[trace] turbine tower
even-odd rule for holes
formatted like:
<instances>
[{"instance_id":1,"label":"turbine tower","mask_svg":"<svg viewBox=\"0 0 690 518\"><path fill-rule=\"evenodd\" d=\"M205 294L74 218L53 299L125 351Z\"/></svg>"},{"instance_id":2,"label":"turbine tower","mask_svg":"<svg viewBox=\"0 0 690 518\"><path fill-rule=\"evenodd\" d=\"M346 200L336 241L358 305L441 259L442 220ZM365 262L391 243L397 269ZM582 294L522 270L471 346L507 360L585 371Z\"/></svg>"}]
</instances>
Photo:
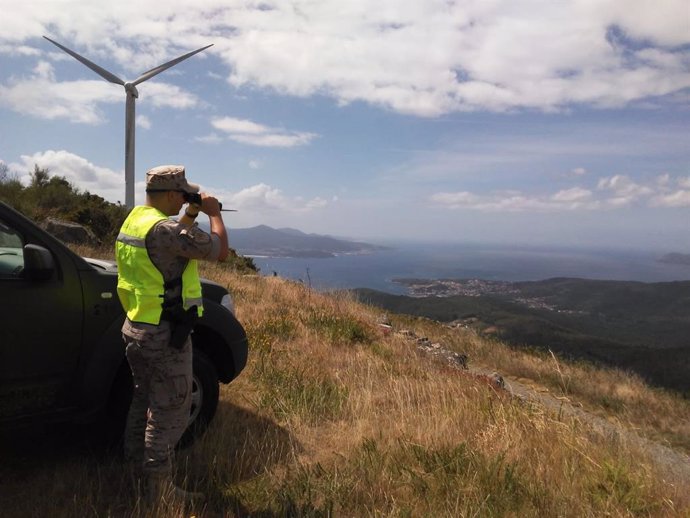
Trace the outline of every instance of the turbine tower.
<instances>
[{"instance_id":1,"label":"turbine tower","mask_svg":"<svg viewBox=\"0 0 690 518\"><path fill-rule=\"evenodd\" d=\"M135 103L138 93L136 86L188 58L212 46L212 44L195 50L145 72L132 82L126 82L115 75L99 66L75 52L45 36L43 37L82 63L108 81L125 87L126 94L125 139L125 204L130 210L134 205L135 149Z\"/></svg>"}]
</instances>

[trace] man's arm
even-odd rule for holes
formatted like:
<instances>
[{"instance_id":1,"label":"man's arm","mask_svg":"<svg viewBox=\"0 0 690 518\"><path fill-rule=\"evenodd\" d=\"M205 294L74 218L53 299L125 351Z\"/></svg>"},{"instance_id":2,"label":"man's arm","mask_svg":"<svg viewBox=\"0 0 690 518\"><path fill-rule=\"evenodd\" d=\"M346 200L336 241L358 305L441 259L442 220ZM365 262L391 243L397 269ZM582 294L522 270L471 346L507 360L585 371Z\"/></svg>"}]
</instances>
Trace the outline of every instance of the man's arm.
<instances>
[{"instance_id":1,"label":"man's arm","mask_svg":"<svg viewBox=\"0 0 690 518\"><path fill-rule=\"evenodd\" d=\"M191 227L194 223L195 219L194 215L198 214L199 211L208 215L210 223L210 232L218 237L220 241L220 250L217 260L222 261L228 256L229 250L227 231L223 221L220 209L220 205L217 199L201 192L202 202L201 206L194 204L189 204L185 210L185 214L180 219L180 223L186 226Z\"/></svg>"},{"instance_id":2,"label":"man's arm","mask_svg":"<svg viewBox=\"0 0 690 518\"><path fill-rule=\"evenodd\" d=\"M229 255L229 248L227 231L220 213L219 211L218 215L209 215L210 225L212 234L216 234L220 239L221 246L218 259L220 261L224 260Z\"/></svg>"}]
</instances>

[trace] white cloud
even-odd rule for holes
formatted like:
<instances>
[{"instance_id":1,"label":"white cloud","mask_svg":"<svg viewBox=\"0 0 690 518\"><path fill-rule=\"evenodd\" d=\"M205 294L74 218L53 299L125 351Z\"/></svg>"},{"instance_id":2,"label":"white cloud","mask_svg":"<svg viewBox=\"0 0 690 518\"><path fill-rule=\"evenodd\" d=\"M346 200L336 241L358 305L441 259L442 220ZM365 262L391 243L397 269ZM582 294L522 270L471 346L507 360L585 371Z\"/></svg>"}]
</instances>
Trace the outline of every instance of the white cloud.
<instances>
[{"instance_id":1,"label":"white cloud","mask_svg":"<svg viewBox=\"0 0 690 518\"><path fill-rule=\"evenodd\" d=\"M595 7L587 1L540 3L537 10L532 3L510 2L456 3L428 1L390 4L385 2L374 10L362 3L335 6L326 1L296 10L290 5L282 4L271 11L246 17L233 44L222 50L224 58L233 65L230 80L233 85L255 84L295 95L330 94L343 103L361 99L406 113L429 116L452 111L475 109L505 110L528 107L549 110L575 103L615 106L650 96L664 95L690 86L687 63L680 52L667 49L636 54L630 42L622 37L612 46L610 32L615 26L626 36L664 45L687 43L690 37L678 19L685 10L681 1L663 2L651 17L654 22L642 23L628 5Z\"/></svg>"},{"instance_id":2,"label":"white cloud","mask_svg":"<svg viewBox=\"0 0 690 518\"><path fill-rule=\"evenodd\" d=\"M230 117L213 118L211 123L214 128L227 134L227 138L237 142L251 145L267 147L294 147L309 144L317 135L313 133L291 131L262 125L246 119L238 119Z\"/></svg>"},{"instance_id":3,"label":"white cloud","mask_svg":"<svg viewBox=\"0 0 690 518\"><path fill-rule=\"evenodd\" d=\"M562 191L550 197L529 196L514 192L498 193L487 195L478 195L468 192L446 193L438 193L431 196L430 201L441 208L474 210L486 212L549 212L578 209L587 207L583 202L583 193L578 193L575 197Z\"/></svg>"},{"instance_id":4,"label":"white cloud","mask_svg":"<svg viewBox=\"0 0 690 518\"><path fill-rule=\"evenodd\" d=\"M282 147L286 148L299 146L308 144L316 135L309 133L297 133L293 134L266 134L262 135L242 134L230 134L228 137L229 139L237 142L256 146L269 147Z\"/></svg>"},{"instance_id":5,"label":"white cloud","mask_svg":"<svg viewBox=\"0 0 690 518\"><path fill-rule=\"evenodd\" d=\"M10 171L27 184L35 165L49 170L49 174L63 176L77 188L100 196L111 202L124 201L124 172L117 172L110 169L98 166L79 156L64 150L49 150L29 155L21 155L20 162L9 164Z\"/></svg>"},{"instance_id":6,"label":"white cloud","mask_svg":"<svg viewBox=\"0 0 690 518\"><path fill-rule=\"evenodd\" d=\"M459 192L442 192L432 195L430 199L441 206L454 209L461 208L470 208L478 206L481 199L480 197L469 192L463 191Z\"/></svg>"},{"instance_id":7,"label":"white cloud","mask_svg":"<svg viewBox=\"0 0 690 518\"><path fill-rule=\"evenodd\" d=\"M247 120L228 117L218 118L212 120L212 125L217 129L230 134L237 134L258 135L270 132L270 128L260 124Z\"/></svg>"},{"instance_id":8,"label":"white cloud","mask_svg":"<svg viewBox=\"0 0 690 518\"><path fill-rule=\"evenodd\" d=\"M15 57L18 56L40 56L42 52L38 49L30 46L25 45L7 44L0 44L0 54L10 55Z\"/></svg>"},{"instance_id":9,"label":"white cloud","mask_svg":"<svg viewBox=\"0 0 690 518\"><path fill-rule=\"evenodd\" d=\"M656 178L656 182L659 188L663 189L667 187L669 184L671 180L670 174L666 173L661 175Z\"/></svg>"},{"instance_id":10,"label":"white cloud","mask_svg":"<svg viewBox=\"0 0 690 518\"><path fill-rule=\"evenodd\" d=\"M647 197L653 194L653 189L649 187L640 185L632 181L628 176L622 175L616 175L614 176L600 179L597 186L599 190L609 191L613 193L613 197L608 200L609 203L616 207L626 206L631 204L641 198Z\"/></svg>"},{"instance_id":11,"label":"white cloud","mask_svg":"<svg viewBox=\"0 0 690 518\"><path fill-rule=\"evenodd\" d=\"M686 190L679 190L672 193L660 195L655 197L651 200L650 205L654 207L671 208L686 207L690 207L690 189Z\"/></svg>"},{"instance_id":12,"label":"white cloud","mask_svg":"<svg viewBox=\"0 0 690 518\"><path fill-rule=\"evenodd\" d=\"M328 205L328 201L319 197L317 197L313 199L308 201L304 204L304 208L308 210L314 209L318 209L326 207Z\"/></svg>"},{"instance_id":13,"label":"white cloud","mask_svg":"<svg viewBox=\"0 0 690 518\"><path fill-rule=\"evenodd\" d=\"M11 79L7 85L0 84L0 105L21 113L44 119L66 119L72 122L90 124L97 124L104 121L104 116L99 108L99 104L125 103L125 93L123 87L100 80L56 81L54 68L49 62L39 61L29 77L20 79ZM139 87L140 98L144 98L154 107L168 107L176 109L194 108L199 102L197 97L174 85L152 82Z\"/></svg>"},{"instance_id":14,"label":"white cloud","mask_svg":"<svg viewBox=\"0 0 690 518\"><path fill-rule=\"evenodd\" d=\"M104 121L104 116L98 107L99 103L123 102L124 95L116 95L120 93L111 88L104 81L87 81L55 82L44 77L35 76L31 78L13 82L6 86L0 85L0 105L11 109L17 112L43 119L52 119L63 118L77 123L96 124Z\"/></svg>"},{"instance_id":15,"label":"white cloud","mask_svg":"<svg viewBox=\"0 0 690 518\"><path fill-rule=\"evenodd\" d=\"M677 181L678 186L684 189L690 189L690 176L682 178L678 178Z\"/></svg>"},{"instance_id":16,"label":"white cloud","mask_svg":"<svg viewBox=\"0 0 690 518\"><path fill-rule=\"evenodd\" d=\"M49 170L49 174L63 176L78 189L96 194L112 202L124 201L124 172L119 172L96 165L84 158L64 150L49 150L27 155L22 155L19 162L7 164L9 175L17 177L27 186L30 181L30 175L35 165ZM261 183L236 192L232 192L219 188L203 186L202 190L213 192L227 207L249 212L271 211L275 212L306 213L328 206L328 201L320 197L308 199L298 196L292 197L285 195L280 189ZM145 185L143 181L135 183L136 203L143 203Z\"/></svg>"},{"instance_id":17,"label":"white cloud","mask_svg":"<svg viewBox=\"0 0 690 518\"><path fill-rule=\"evenodd\" d=\"M260 169L262 165L260 161L256 160L250 160L248 164L251 169L255 170Z\"/></svg>"},{"instance_id":18,"label":"white cloud","mask_svg":"<svg viewBox=\"0 0 690 518\"><path fill-rule=\"evenodd\" d=\"M592 192L586 189L575 187L570 189L562 190L558 192L552 196L552 200L558 202L576 202L588 200L592 197Z\"/></svg>"},{"instance_id":19,"label":"white cloud","mask_svg":"<svg viewBox=\"0 0 690 518\"><path fill-rule=\"evenodd\" d=\"M668 192L667 183L671 183L671 178L663 175L647 185L636 183L623 174L600 179L597 184L597 192L580 187L561 190L551 195L535 195L514 191L500 192L480 195L466 191L436 193L428 198L431 203L440 208L475 210L489 212L558 212L580 210L608 210L624 208L634 203L643 203L649 207L666 208L673 208L690 206L690 185L686 185L687 178L675 178L675 183L682 188L674 192Z\"/></svg>"},{"instance_id":20,"label":"white cloud","mask_svg":"<svg viewBox=\"0 0 690 518\"><path fill-rule=\"evenodd\" d=\"M4 106L17 112L43 119L63 118L78 123L95 124L103 122L104 118L98 104L107 103L125 102L125 95L121 86L112 84L102 80L57 81L54 66L48 61L40 59L33 68L30 75L24 78L13 77L5 84L0 84L0 106ZM152 81L139 86L139 98L145 98L154 107L168 107L176 109L192 108L200 104L197 97L175 85ZM72 58L63 53L59 59ZM147 127L145 122L141 127Z\"/></svg>"},{"instance_id":21,"label":"white cloud","mask_svg":"<svg viewBox=\"0 0 690 518\"><path fill-rule=\"evenodd\" d=\"M0 52L12 47L32 54L31 39L47 34L98 61L108 58L135 74L212 41L216 45L193 59L220 58L228 69L223 72L233 86L260 88L296 96L326 95L341 103L362 101L396 111L421 116L433 116L456 111L534 109L550 111L563 109L574 103L607 107L677 94L690 86L690 65L688 59L687 1L683 0L661 0L538 2L523 0L497 0L482 2L449 2L445 0L382 0L374 5L363 0L228 2L224 0L177 0L163 4L151 0L121 1L107 8L84 0L18 2L4 12Z\"/></svg>"},{"instance_id":22,"label":"white cloud","mask_svg":"<svg viewBox=\"0 0 690 518\"><path fill-rule=\"evenodd\" d=\"M137 128L150 129L152 126L150 119L146 116L142 115L137 115L136 118L136 124Z\"/></svg>"},{"instance_id":23,"label":"white cloud","mask_svg":"<svg viewBox=\"0 0 690 518\"><path fill-rule=\"evenodd\" d=\"M575 176L582 176L586 175L587 172L585 168L579 167L578 167L571 170L571 174Z\"/></svg>"},{"instance_id":24,"label":"white cloud","mask_svg":"<svg viewBox=\"0 0 690 518\"><path fill-rule=\"evenodd\" d=\"M310 200L305 200L300 197L289 197L283 194L281 190L263 183L255 185L234 193L230 192L223 193L219 190L219 196L228 201L227 206L243 210L252 211L267 211L307 212L327 206L328 202L320 197L317 197Z\"/></svg>"},{"instance_id":25,"label":"white cloud","mask_svg":"<svg viewBox=\"0 0 690 518\"><path fill-rule=\"evenodd\" d=\"M48 80L54 80L54 70L53 66L49 62L43 61L39 61L33 70L36 78Z\"/></svg>"},{"instance_id":26,"label":"white cloud","mask_svg":"<svg viewBox=\"0 0 690 518\"><path fill-rule=\"evenodd\" d=\"M177 109L188 109L193 108L199 105L199 99L193 94L184 90L177 86L166 83L152 81L146 82L137 86L139 93L139 100L147 103L151 102L154 107L167 107ZM123 103L125 97L124 92L122 92Z\"/></svg>"}]
</instances>

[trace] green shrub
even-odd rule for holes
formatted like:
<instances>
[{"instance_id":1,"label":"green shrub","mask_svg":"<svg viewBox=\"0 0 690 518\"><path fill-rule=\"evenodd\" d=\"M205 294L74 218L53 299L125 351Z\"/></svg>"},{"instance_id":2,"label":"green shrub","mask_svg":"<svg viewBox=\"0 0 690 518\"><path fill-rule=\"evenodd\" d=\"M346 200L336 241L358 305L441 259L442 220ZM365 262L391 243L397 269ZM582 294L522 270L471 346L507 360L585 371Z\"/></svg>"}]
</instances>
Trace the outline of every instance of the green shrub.
<instances>
[{"instance_id":1,"label":"green shrub","mask_svg":"<svg viewBox=\"0 0 690 518\"><path fill-rule=\"evenodd\" d=\"M296 367L289 364L285 358L274 355L264 355L259 359L258 366L255 372L257 377L264 385L265 389L259 398L259 406L270 409L277 418L285 419L296 414L312 425L322 421L336 419L341 416L348 398L348 389L324 374L316 375L307 372L307 367Z\"/></svg>"},{"instance_id":2,"label":"green shrub","mask_svg":"<svg viewBox=\"0 0 690 518\"><path fill-rule=\"evenodd\" d=\"M338 314L330 313L322 309L313 309L304 320L304 324L309 328L313 329L329 341L336 344L369 343L371 340L368 330L363 324L351 316L344 314Z\"/></svg>"},{"instance_id":3,"label":"green shrub","mask_svg":"<svg viewBox=\"0 0 690 518\"><path fill-rule=\"evenodd\" d=\"M287 310L280 310L274 314L267 316L257 324L250 322L246 323L246 329L249 341L252 345L253 349L259 352L270 352L277 341L284 340L288 340L296 335L296 330L295 324L292 320Z\"/></svg>"}]
</instances>

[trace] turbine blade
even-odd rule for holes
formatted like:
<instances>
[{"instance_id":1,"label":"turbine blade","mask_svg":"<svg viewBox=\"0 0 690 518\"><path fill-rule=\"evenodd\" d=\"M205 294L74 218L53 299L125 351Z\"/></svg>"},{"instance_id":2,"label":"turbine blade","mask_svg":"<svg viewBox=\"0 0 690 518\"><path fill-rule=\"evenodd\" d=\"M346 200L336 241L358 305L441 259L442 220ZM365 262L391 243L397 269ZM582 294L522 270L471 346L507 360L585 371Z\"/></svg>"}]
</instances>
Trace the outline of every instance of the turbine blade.
<instances>
[{"instance_id":1,"label":"turbine blade","mask_svg":"<svg viewBox=\"0 0 690 518\"><path fill-rule=\"evenodd\" d=\"M117 84L124 86L125 82L110 72L106 70L80 55L55 41L43 35L43 37L82 63L108 81Z\"/></svg>"},{"instance_id":2,"label":"turbine blade","mask_svg":"<svg viewBox=\"0 0 690 518\"><path fill-rule=\"evenodd\" d=\"M196 54L208 48L214 44L211 44L186 54L170 61L164 64L158 66L146 72L145 72L131 83L135 86L151 78L167 69Z\"/></svg>"}]
</instances>

